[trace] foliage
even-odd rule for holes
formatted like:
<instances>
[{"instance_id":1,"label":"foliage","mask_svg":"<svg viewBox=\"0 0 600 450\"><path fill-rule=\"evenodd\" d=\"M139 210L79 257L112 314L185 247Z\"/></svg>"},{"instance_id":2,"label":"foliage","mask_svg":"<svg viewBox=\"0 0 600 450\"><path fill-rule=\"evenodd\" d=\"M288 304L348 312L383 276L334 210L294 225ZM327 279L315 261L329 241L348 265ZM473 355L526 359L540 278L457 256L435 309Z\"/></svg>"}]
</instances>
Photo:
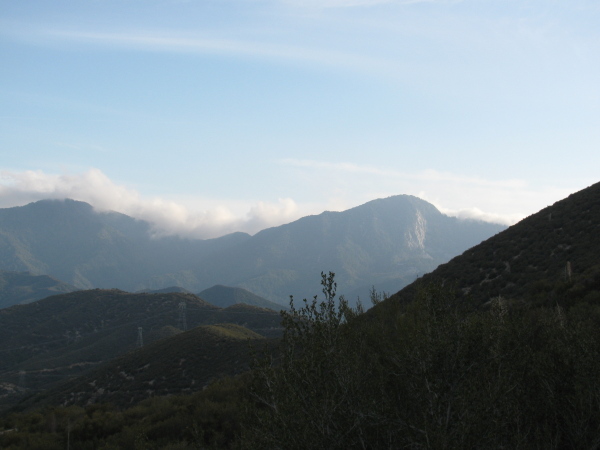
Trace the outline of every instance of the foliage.
<instances>
[{"instance_id":1,"label":"foliage","mask_svg":"<svg viewBox=\"0 0 600 450\"><path fill-rule=\"evenodd\" d=\"M67 448L68 439L72 448L83 449L181 449L231 449L239 433L240 421L239 416L244 407L244 397L240 392L245 383L243 377L220 379L201 392L185 396L159 397L146 400L132 407L122 410L110 404L98 404L86 407L50 407L33 412L12 414L0 420L0 448L7 450L28 449L50 450Z\"/></svg>"},{"instance_id":2,"label":"foliage","mask_svg":"<svg viewBox=\"0 0 600 450\"><path fill-rule=\"evenodd\" d=\"M256 361L251 391L256 406L247 420L243 443L246 448L523 448L596 448L600 426L600 381L596 375L600 369L600 312L596 306L581 302L566 309L559 307L517 308L498 297L488 311L468 312L457 307L456 292L451 288L433 285L420 289L415 302L383 321L359 315L341 302L337 309L333 300L335 285L331 274L323 279L325 302L305 302L303 307L284 315L286 328L278 362L268 357Z\"/></svg>"},{"instance_id":3,"label":"foliage","mask_svg":"<svg viewBox=\"0 0 600 450\"><path fill-rule=\"evenodd\" d=\"M344 298L337 300L334 274L322 275L324 300L304 301L298 309L290 300L290 310L281 314L286 331L276 351L255 352L252 372L243 376L222 380L193 395L153 398L123 410L105 403L86 407L55 407L7 416L0 420L0 448L64 448L68 438L76 449L117 448L348 449L427 448L431 449L508 448L597 448L600 444L600 304L568 292L580 292L575 284L561 291L570 298L562 305L522 305L497 297L486 310L473 311L461 306L455 288L438 284L421 287L413 303L362 314L360 308L350 308ZM222 338L237 329L229 325L218 333ZM589 286L595 286L596 270L589 275ZM373 291L374 301L382 299Z\"/></svg>"},{"instance_id":4,"label":"foliage","mask_svg":"<svg viewBox=\"0 0 600 450\"><path fill-rule=\"evenodd\" d=\"M367 364L368 355L361 349L366 343L358 327L347 326L356 318L358 311L350 308L342 296L336 304L336 285L332 272L327 275L321 274L325 301L318 302L316 297L310 302L305 299L302 307L297 310L291 297L289 312L282 312L283 323L285 330L277 360L270 355L255 361L251 394L258 404L252 419L253 425L249 427L243 441L248 448L307 448L307 444L313 448L357 448L362 446L365 422L362 415L370 396L369 387L376 387L367 373L355 370Z\"/></svg>"},{"instance_id":5,"label":"foliage","mask_svg":"<svg viewBox=\"0 0 600 450\"><path fill-rule=\"evenodd\" d=\"M179 305L186 304L187 325L189 329L204 325L227 323L240 325L270 337L281 334L280 317L277 312L249 306L238 306L223 309L210 304L193 295L178 293L152 294L133 294L117 290L101 290L97 289L55 296L25 305L19 305L0 310L0 410L6 405L14 404L26 394L31 394L55 387L57 383L87 372L103 371L102 364L123 355L133 356L136 350L138 327L142 327L144 344L148 347L168 336L175 340L146 354L147 360L138 366L159 365L172 354L171 347L187 339L174 336L181 325L179 318ZM16 393L5 396L1 395L2 386L10 383ZM222 373L218 372L198 380L197 389L203 387L204 381ZM201 342L190 340L182 348L192 349ZM185 367L190 375L196 368L187 363ZM246 352L242 342L236 353ZM83 390L91 396L93 391L88 387ZM73 386L65 386L67 392L73 392ZM204 363L203 367L210 369L213 365ZM136 398L149 396L141 392ZM251 336L239 336L242 341ZM207 336L197 335L200 341ZM62 404L66 400L62 398L57 401ZM165 351L162 357L158 351Z\"/></svg>"}]
</instances>

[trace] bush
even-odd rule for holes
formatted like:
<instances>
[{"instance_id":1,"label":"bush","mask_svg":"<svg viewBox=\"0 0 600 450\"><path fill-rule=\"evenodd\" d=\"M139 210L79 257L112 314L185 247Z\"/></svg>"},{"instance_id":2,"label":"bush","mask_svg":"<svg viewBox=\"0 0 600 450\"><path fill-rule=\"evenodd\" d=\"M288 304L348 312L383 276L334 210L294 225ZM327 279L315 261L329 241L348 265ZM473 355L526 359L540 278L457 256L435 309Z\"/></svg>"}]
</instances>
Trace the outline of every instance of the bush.
<instances>
[{"instance_id":1,"label":"bush","mask_svg":"<svg viewBox=\"0 0 600 450\"><path fill-rule=\"evenodd\" d=\"M344 300L334 303L335 285L331 274L323 277L325 301L304 302L303 308L284 314L285 333L278 360L268 357L256 360L251 391L255 404L246 425L243 441L246 448L446 448L584 448L597 446L597 432L600 426L600 339L596 327L582 322L559 307L523 309L510 308L499 298L488 312L466 313L457 308L455 292L441 286L429 286L421 289L415 302L402 309L383 328L380 320L373 321L348 308Z\"/></svg>"}]
</instances>

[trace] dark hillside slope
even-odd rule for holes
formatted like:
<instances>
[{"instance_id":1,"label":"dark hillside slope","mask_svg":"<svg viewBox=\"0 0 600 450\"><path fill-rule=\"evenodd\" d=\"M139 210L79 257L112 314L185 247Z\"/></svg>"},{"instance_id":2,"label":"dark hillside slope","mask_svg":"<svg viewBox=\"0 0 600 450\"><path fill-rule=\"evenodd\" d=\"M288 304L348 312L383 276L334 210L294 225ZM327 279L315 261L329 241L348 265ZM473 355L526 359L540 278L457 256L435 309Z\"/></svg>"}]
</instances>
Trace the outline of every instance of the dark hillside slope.
<instances>
[{"instance_id":1,"label":"dark hillside slope","mask_svg":"<svg viewBox=\"0 0 600 450\"><path fill-rule=\"evenodd\" d=\"M231 323L247 327L264 336L275 336L281 334L279 314L275 311L244 305L242 309L218 308L190 294L173 293L161 294L133 294L116 290L92 290L54 296L26 305L19 305L0 310L0 385L6 383L31 390L46 389L53 383L81 373L136 348L140 342L138 331L141 326L143 344L147 345L156 340L173 334L173 330L221 323ZM185 324L182 308L185 304Z\"/></svg>"},{"instance_id":2,"label":"dark hillside slope","mask_svg":"<svg viewBox=\"0 0 600 450\"><path fill-rule=\"evenodd\" d=\"M152 290L148 289L144 289L137 292L138 293L163 294L166 293L182 293L191 294L193 293L181 287L175 286L171 286L165 288Z\"/></svg>"},{"instance_id":3,"label":"dark hillside slope","mask_svg":"<svg viewBox=\"0 0 600 450\"><path fill-rule=\"evenodd\" d=\"M268 299L286 304L291 294L298 298L311 297L320 290L318 286L321 271L334 271L342 294L363 286L368 288L373 284L392 282L399 288L414 280L417 275L430 271L459 253L504 229L503 226L473 221L465 221L443 215L431 204L413 196L399 195L370 202L343 212L325 212L319 215L305 217L289 224L264 230L247 240L214 256L210 264L203 267L203 274L198 278L211 279L218 283L230 286L239 286Z\"/></svg>"},{"instance_id":4,"label":"dark hillside slope","mask_svg":"<svg viewBox=\"0 0 600 450\"><path fill-rule=\"evenodd\" d=\"M44 275L35 275L25 272L9 272L0 270L0 309L8 307L13 305L29 303L49 296L76 291L77 288L54 278Z\"/></svg>"},{"instance_id":5,"label":"dark hillside slope","mask_svg":"<svg viewBox=\"0 0 600 450\"><path fill-rule=\"evenodd\" d=\"M133 404L151 396L183 394L201 390L211 381L224 376L233 376L249 369L249 341L264 340L262 336L238 325L227 324L201 326L156 342L126 354L97 368L83 376L63 383L42 396L26 401L41 404L71 404L84 405L97 402L108 402L123 406Z\"/></svg>"},{"instance_id":6,"label":"dark hillside slope","mask_svg":"<svg viewBox=\"0 0 600 450\"><path fill-rule=\"evenodd\" d=\"M391 297L387 303L391 304L411 300L420 285L435 282L443 282L455 284L464 300L472 301L476 305L481 305L498 296L508 299L519 300L525 299L543 302L554 301L561 292L565 295L589 295L588 301L597 296L600 301L600 182L591 186L547 207L456 257Z\"/></svg>"}]
</instances>

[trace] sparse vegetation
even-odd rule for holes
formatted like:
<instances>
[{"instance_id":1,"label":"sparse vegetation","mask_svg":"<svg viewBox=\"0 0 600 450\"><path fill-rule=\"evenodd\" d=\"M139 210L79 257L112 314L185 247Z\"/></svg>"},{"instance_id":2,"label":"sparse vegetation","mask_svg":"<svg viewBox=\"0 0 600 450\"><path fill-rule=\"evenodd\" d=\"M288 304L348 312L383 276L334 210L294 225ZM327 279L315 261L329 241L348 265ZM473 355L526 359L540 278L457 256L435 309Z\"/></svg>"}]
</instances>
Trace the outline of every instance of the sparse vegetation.
<instances>
[{"instance_id":1,"label":"sparse vegetation","mask_svg":"<svg viewBox=\"0 0 600 450\"><path fill-rule=\"evenodd\" d=\"M252 392L256 407L251 413L242 442L246 448L525 448L594 448L600 427L600 381L596 375L600 369L600 307L583 302L572 303L570 307L510 307L500 298L487 310L474 312L460 307L454 289L438 286L421 287L414 302L395 311L394 317L384 322L347 311L343 301L337 309L328 294L322 303L310 303L290 315L282 344L280 365L267 358L259 363L253 373Z\"/></svg>"},{"instance_id":2,"label":"sparse vegetation","mask_svg":"<svg viewBox=\"0 0 600 450\"><path fill-rule=\"evenodd\" d=\"M386 448L594 448L600 427L600 305L580 299L572 301L567 307L510 305L499 297L488 309L474 312L459 306L454 289L437 285L422 288L413 304L400 306L386 322L348 307L344 300L335 303L335 286L332 273L323 279L325 300L304 301L302 307L283 314L286 333L277 352L258 353L252 372L240 377L218 381L202 392L182 397L158 397L124 409L104 404L87 407L51 407L5 417L0 423L0 447L64 448L69 425L71 442L79 448L134 448L143 441L144 448L359 448L371 449ZM224 326L224 335L236 330Z\"/></svg>"},{"instance_id":3,"label":"sparse vegetation","mask_svg":"<svg viewBox=\"0 0 600 450\"><path fill-rule=\"evenodd\" d=\"M244 369L247 360L244 356L246 339L260 335L270 337L281 335L279 314L275 311L243 305L222 309L209 304L191 294L174 293L160 294L132 294L116 290L90 290L56 296L33 303L0 310L0 409L14 405L25 397L39 393L62 404L67 400L55 395L60 383L67 383L66 392L83 392L79 398L96 398L89 386L69 391L68 386L74 383L73 378L85 376L87 372L104 372L103 364L129 352L131 359L135 357L138 327L142 327L146 356L156 366L160 366L174 354L168 344L158 344L160 340L171 336L174 343L170 344L179 350L187 349L194 355L187 358L182 354L187 363L175 364L178 369L187 370L185 377L179 376L179 383L163 393L179 393L178 389L201 389L207 382L220 374L232 375ZM186 304L187 326L191 329L202 325L231 324L221 330L233 336L232 328L237 326L253 336L240 334L240 338L229 344L231 354L224 350L217 354L223 359L214 359L215 365L204 363L200 370L191 362L205 357L212 362L210 346L187 340L198 331L200 341L209 337L201 329L183 337L177 336L181 332L178 307L182 302ZM134 388L136 401L156 393L154 388L144 387ZM151 344L156 341L158 346L153 350ZM38 402L39 396L27 400ZM218 367L218 372L209 374ZM239 368L234 367L237 360Z\"/></svg>"}]
</instances>

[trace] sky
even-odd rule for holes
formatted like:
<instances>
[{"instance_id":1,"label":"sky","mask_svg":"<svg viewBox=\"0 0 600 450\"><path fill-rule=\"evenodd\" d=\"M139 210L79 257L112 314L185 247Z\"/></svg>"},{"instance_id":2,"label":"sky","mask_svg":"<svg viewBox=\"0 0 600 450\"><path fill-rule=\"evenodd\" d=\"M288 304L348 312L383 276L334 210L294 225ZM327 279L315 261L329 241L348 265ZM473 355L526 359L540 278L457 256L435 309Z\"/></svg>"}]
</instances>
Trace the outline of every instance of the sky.
<instances>
[{"instance_id":1,"label":"sky","mask_svg":"<svg viewBox=\"0 0 600 450\"><path fill-rule=\"evenodd\" d=\"M156 231L208 239L238 230L251 233L326 210L344 210L377 198L407 193L429 201L446 214L510 224L600 180L600 3L596 0L59 0L0 0L0 208L13 207L46 198L71 198L91 203L99 210L114 210L155 223Z\"/></svg>"}]
</instances>

